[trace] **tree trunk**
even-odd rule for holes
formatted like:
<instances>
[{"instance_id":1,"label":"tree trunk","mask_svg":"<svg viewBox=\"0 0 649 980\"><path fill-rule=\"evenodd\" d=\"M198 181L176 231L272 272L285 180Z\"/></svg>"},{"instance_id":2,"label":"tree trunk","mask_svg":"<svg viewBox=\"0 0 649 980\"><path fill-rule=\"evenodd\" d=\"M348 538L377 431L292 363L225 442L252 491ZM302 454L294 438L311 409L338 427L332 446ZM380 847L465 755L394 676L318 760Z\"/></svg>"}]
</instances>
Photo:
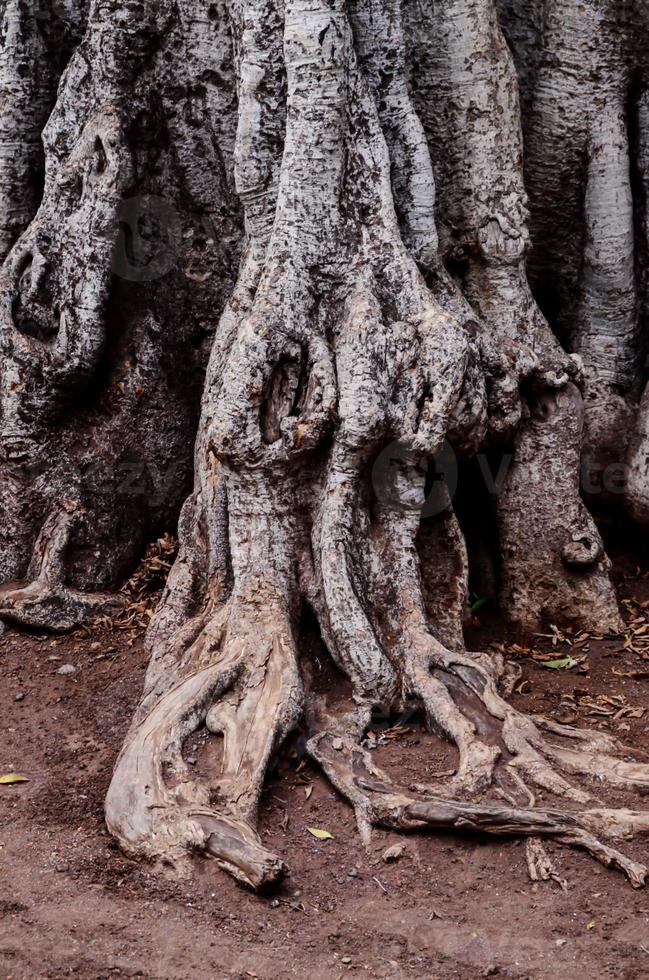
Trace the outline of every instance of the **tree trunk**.
<instances>
[{"instance_id":1,"label":"tree trunk","mask_svg":"<svg viewBox=\"0 0 649 980\"><path fill-rule=\"evenodd\" d=\"M527 112L523 116L526 144L526 178L530 196L532 246L529 263L530 277L538 302L566 347L582 357L586 379L584 456L591 492L611 496L626 489L619 465L627 459L627 500L633 517L648 526L649 480L647 476L646 407L640 409L638 435L633 438L637 405L646 377L649 246L646 197L649 189L649 82L646 37L649 21L647 6L642 0L590 0L578 6L569 0L537 0L523 5L516 0L500 0L504 24L518 61Z\"/></svg>"},{"instance_id":2,"label":"tree trunk","mask_svg":"<svg viewBox=\"0 0 649 980\"><path fill-rule=\"evenodd\" d=\"M0 273L0 321L3 479L0 488L0 580L6 583L0 602L4 617L32 626L64 630L95 615L141 555L143 543L174 520L191 483L192 451L202 380L214 328L236 261L240 238L238 212L227 157L231 157L236 123L227 28L222 20L198 15L194 4L96 2L91 9L88 30L67 69L56 106L43 133L46 169L43 197L35 217L13 247ZM11 175L4 189L12 195Z\"/></svg>"},{"instance_id":3,"label":"tree trunk","mask_svg":"<svg viewBox=\"0 0 649 980\"><path fill-rule=\"evenodd\" d=\"M55 102L58 82L72 50L79 40L84 28L87 4L85 0L29 0L7 0L4 5L0 57L0 258L4 259L13 244L29 223L37 209L42 190L44 165L41 133Z\"/></svg>"},{"instance_id":4,"label":"tree trunk","mask_svg":"<svg viewBox=\"0 0 649 980\"><path fill-rule=\"evenodd\" d=\"M173 3L94 0L84 38L69 64L45 137L47 181L38 213L10 252L1 274L3 513L0 615L19 623L59 630L93 618L150 535L174 519L192 465L187 450L196 431L192 489L179 518L180 550L147 637L151 657L143 697L117 763L106 803L107 826L127 852L184 868L198 849L253 889L275 882L287 872L282 858L266 850L256 831L257 809L268 763L294 729L306 726L308 752L354 808L364 838L375 824L407 831L434 826L553 837L622 869L637 886L647 872L609 842L648 828L646 813L597 807L601 784L647 791L649 771L611 737L522 715L505 700L506 666L496 657L466 651L463 639L471 555L489 550L504 615L524 631L549 623L616 632L622 624L601 538L580 494L580 458L585 418L581 358L564 351L534 298L527 276L528 236L520 105L515 67L492 0L442 0L427 8L390 0L230 0L226 10L194 0ZM374 709L391 712L421 706L432 731L457 745L458 768L429 786L403 787L377 768L362 743ZM632 325L609 306L623 286L606 270L585 295L578 331L589 399L600 363L614 374L624 366L629 404L640 388L637 297ZM453 477L486 454L511 460L484 524L466 536L453 505ZM350 683L349 702L335 713L317 696L298 632L305 607L316 617L326 649ZM202 725L222 747L208 780L196 775L182 757L185 739ZM607 237L620 195L607 205L608 169L591 166L590 196L604 216L591 223ZM614 365L586 357L587 334L608 337L611 320L621 339ZM620 152L607 128L601 135L606 159ZM428 492L447 458L446 483ZM614 259L605 248L592 265Z\"/></svg>"}]
</instances>

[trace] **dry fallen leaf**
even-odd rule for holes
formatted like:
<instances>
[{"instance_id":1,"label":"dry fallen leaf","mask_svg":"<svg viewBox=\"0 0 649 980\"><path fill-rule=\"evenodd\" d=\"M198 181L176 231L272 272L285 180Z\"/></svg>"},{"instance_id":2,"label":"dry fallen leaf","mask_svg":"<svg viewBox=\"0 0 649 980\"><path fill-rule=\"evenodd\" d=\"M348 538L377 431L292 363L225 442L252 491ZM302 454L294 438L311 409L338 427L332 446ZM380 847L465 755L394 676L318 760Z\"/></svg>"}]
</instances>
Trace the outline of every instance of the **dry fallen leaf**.
<instances>
[{"instance_id":1,"label":"dry fallen leaf","mask_svg":"<svg viewBox=\"0 0 649 980\"><path fill-rule=\"evenodd\" d=\"M649 678L649 672L645 670L638 670L620 671L614 666L612 669L612 673L620 677L636 679L645 679Z\"/></svg>"},{"instance_id":2,"label":"dry fallen leaf","mask_svg":"<svg viewBox=\"0 0 649 980\"><path fill-rule=\"evenodd\" d=\"M398 861L406 852L406 844L403 842L399 842L387 848L382 854L382 860L387 863Z\"/></svg>"},{"instance_id":3,"label":"dry fallen leaf","mask_svg":"<svg viewBox=\"0 0 649 980\"><path fill-rule=\"evenodd\" d=\"M322 840L335 839L331 833L326 830L317 828L313 828L309 827L307 829L310 834L318 839Z\"/></svg>"},{"instance_id":4,"label":"dry fallen leaf","mask_svg":"<svg viewBox=\"0 0 649 980\"><path fill-rule=\"evenodd\" d=\"M310 785L305 788L305 796L306 800L308 800L312 794L313 790L313 787L314 786Z\"/></svg>"},{"instance_id":5,"label":"dry fallen leaf","mask_svg":"<svg viewBox=\"0 0 649 980\"><path fill-rule=\"evenodd\" d=\"M8 774L0 775L0 785L8 785L25 782L29 781L28 777L17 773L10 773Z\"/></svg>"}]
</instances>

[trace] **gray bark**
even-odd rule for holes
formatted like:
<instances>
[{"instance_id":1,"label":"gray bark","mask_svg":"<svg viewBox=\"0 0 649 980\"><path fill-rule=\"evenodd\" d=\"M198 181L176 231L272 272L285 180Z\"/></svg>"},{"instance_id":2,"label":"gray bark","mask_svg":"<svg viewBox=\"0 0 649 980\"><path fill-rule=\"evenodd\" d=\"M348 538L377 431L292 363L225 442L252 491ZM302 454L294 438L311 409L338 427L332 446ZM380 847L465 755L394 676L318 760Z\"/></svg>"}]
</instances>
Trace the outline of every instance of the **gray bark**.
<instances>
[{"instance_id":1,"label":"gray bark","mask_svg":"<svg viewBox=\"0 0 649 980\"><path fill-rule=\"evenodd\" d=\"M54 106L59 79L71 52L79 41L84 28L87 0L6 0L2 12L2 24L0 34L0 259L4 259L10 248L35 214L42 190L44 163L41 135L49 114Z\"/></svg>"},{"instance_id":2,"label":"gray bark","mask_svg":"<svg viewBox=\"0 0 649 980\"><path fill-rule=\"evenodd\" d=\"M116 766L106 803L107 826L127 852L186 869L191 853L201 849L242 882L259 889L287 873L283 859L266 848L256 832L257 808L269 760L300 723L311 731L307 749L354 808L364 838L375 824L401 829L471 826L496 834L549 835L620 868L639 887L647 872L610 842L649 826L645 813L595 807L593 781L646 791L649 772L611 738L521 715L504 698L505 663L464 646L470 555L449 487L442 486L432 513L424 508L431 465L446 446L461 463L483 452L511 454L511 465L493 503L493 552L503 613L523 631L551 623L618 631L621 620L600 535L579 494L584 414L593 437L592 394L604 373L628 408L640 390L638 273L630 283L611 240L630 248L632 209L620 177L622 144L609 112L587 170L588 200L584 283L569 352L557 340L527 281L528 225L518 81L494 0L441 0L430 7L380 0L231 0L225 10L216 4L95 0L44 134L46 183L39 209L12 248L0 273L2 515L0 616L27 625L59 630L93 620L150 535L179 517L179 553L147 637L151 659L140 704ZM375 767L361 743L375 707L391 712L420 705L432 730L457 744L458 770L432 787L402 788ZM315 613L326 649L350 683L351 702L335 717L316 696L297 637L304 607ZM206 780L183 761L184 739L201 726L223 743L222 760ZM545 38L523 81L533 87L544 71ZM539 26L517 22L522 51ZM133 458L138 464L138 494L127 479ZM527 92L523 101L533 120L538 100Z\"/></svg>"},{"instance_id":3,"label":"gray bark","mask_svg":"<svg viewBox=\"0 0 649 980\"><path fill-rule=\"evenodd\" d=\"M523 117L526 140L526 179L530 197L532 246L529 262L530 276L538 301L565 345L583 358L586 381L585 465L602 469L625 460L634 428L634 419L639 418L638 434L632 439L628 460L628 502L632 515L646 525L649 484L646 478L645 408L636 407L646 379L648 312L647 165L646 104L649 81L646 36L649 23L646 4L635 0L593 0L577 5L568 0L537 0L528 4L502 0L503 21L517 58L527 111Z\"/></svg>"},{"instance_id":4,"label":"gray bark","mask_svg":"<svg viewBox=\"0 0 649 980\"><path fill-rule=\"evenodd\" d=\"M43 133L46 166L45 187L37 214L13 247L0 273L0 352L3 478L0 487L0 581L6 582L0 605L4 617L30 625L64 630L93 615L138 560L147 539L172 523L191 482L191 448L209 344L239 248L239 218L227 158L232 156L235 126L226 25L221 21L198 16L192 5L155 4L141 23L141 4L94 3L88 30L65 72L61 95Z\"/></svg>"}]
</instances>

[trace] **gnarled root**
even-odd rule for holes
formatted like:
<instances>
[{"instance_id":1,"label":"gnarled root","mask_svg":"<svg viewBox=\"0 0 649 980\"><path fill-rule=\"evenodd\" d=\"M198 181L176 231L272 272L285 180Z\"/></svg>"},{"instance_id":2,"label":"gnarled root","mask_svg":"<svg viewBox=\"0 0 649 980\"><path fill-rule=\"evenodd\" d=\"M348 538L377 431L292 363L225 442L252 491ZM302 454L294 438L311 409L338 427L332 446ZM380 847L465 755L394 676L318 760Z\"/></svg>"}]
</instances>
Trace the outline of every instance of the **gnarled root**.
<instances>
[{"instance_id":1,"label":"gnarled root","mask_svg":"<svg viewBox=\"0 0 649 980\"><path fill-rule=\"evenodd\" d=\"M476 829L492 833L548 836L585 849L603 863L622 869L637 888L645 882L646 869L599 839L623 837L649 829L649 814L585 808L601 794L601 785L644 792L649 788L649 765L626 761L629 751L609 736L560 725L516 711L497 690L504 665L483 655L448 650L435 639L428 628L413 544L418 522L407 512L380 507L372 531L372 547L382 554L382 574L369 576L368 584L375 616L373 625L399 681L404 705L423 707L430 731L441 733L456 744L459 754L456 773L431 787L401 788L376 768L368 753L359 746L363 735L363 712L358 721L319 719L317 706L311 706L310 727L317 731L307 749L354 808L366 837L372 824L407 830L436 826ZM552 797L553 806L536 806L537 794ZM360 703L366 702L367 686L355 692ZM368 569L378 567L369 554Z\"/></svg>"},{"instance_id":2,"label":"gnarled root","mask_svg":"<svg viewBox=\"0 0 649 980\"><path fill-rule=\"evenodd\" d=\"M120 607L121 599L112 594L86 593L70 587L65 582L65 560L74 529L87 518L82 509L74 501L63 501L60 508L54 512L45 523L36 541L26 578L28 584L9 582L0 587L0 618L24 626L56 632L65 632L92 621L101 613Z\"/></svg>"},{"instance_id":3,"label":"gnarled root","mask_svg":"<svg viewBox=\"0 0 649 980\"><path fill-rule=\"evenodd\" d=\"M317 703L308 704L308 727L315 732L306 749L355 810L362 836L368 841L372 825L407 831L445 827L504 835L547 837L585 850L603 864L622 870L636 888L644 884L647 869L608 842L649 830L649 814L622 809L602 809L593 802L603 788L649 790L649 765L627 761L629 751L605 734L585 731L522 714L505 701L496 688L502 665L481 655L447 651L430 634L405 633L404 644L388 644L378 621L374 631L403 693L391 706L423 705L430 728L455 741L460 753L455 774L444 774L434 785L402 787L379 769L361 744L368 719L369 670L360 679L364 688L354 688L360 709L353 716L321 719ZM302 716L303 702L292 632L283 613L274 611L266 596L261 606L231 598L210 619L179 664L173 677L152 685L119 757L106 803L107 825L126 851L186 870L190 851L202 850L248 887L260 889L281 879L288 871L281 858L265 849L256 832L256 811L268 761ZM183 741L204 724L209 732L223 736L223 760L201 777L183 760ZM405 596L408 590L400 567L396 574ZM356 666L349 663L350 676L359 677ZM384 690L377 675L372 690ZM536 803L537 794L553 802Z\"/></svg>"},{"instance_id":4,"label":"gnarled root","mask_svg":"<svg viewBox=\"0 0 649 980\"><path fill-rule=\"evenodd\" d=\"M450 651L435 638L429 628L415 544L419 520L416 510L382 504L376 505L368 532L354 542L360 559L355 580L368 596L372 632L394 672L401 695L401 706L422 706L430 729L456 744L459 755L456 773L431 787L405 792L376 770L367 753L360 748L366 714L362 708L377 697L377 687L365 676L360 686L344 635L338 634L338 660L351 678L362 711L356 721L319 720L317 706L311 706L310 727L319 733L309 743L309 751L356 810L362 830L374 823L404 829L432 826L474 827L492 833L540 834L584 848L603 862L623 869L636 887L644 882L645 869L602 842L599 837L620 837L649 828L649 815L621 810L586 809L587 804L601 793L601 785L644 792L649 788L649 765L626 761L628 751L609 736L568 727L523 714L511 706L498 691L504 665L481 654ZM410 500L424 488L416 466L402 469L403 480L410 480ZM539 793L554 799L552 806L536 806Z\"/></svg>"},{"instance_id":5,"label":"gnarled root","mask_svg":"<svg viewBox=\"0 0 649 980\"><path fill-rule=\"evenodd\" d=\"M351 717L321 720L316 704L308 704L309 752L355 809L365 837L374 823L403 830L448 827L556 838L623 870L635 886L643 884L647 870L601 840L649 828L645 814L590 807L596 781L618 789L649 789L649 766L628 761L614 739L526 716L508 704L497 687L505 668L500 660L464 652L460 624L467 591L467 557L450 498L427 541L420 531L428 464L446 440L470 454L482 444L486 432L509 439L525 419L501 507L501 547L521 538L531 554L548 535L539 563L553 557L546 576L566 578L554 597L537 574L531 599L517 604L521 623L567 613L570 597L592 618L617 615L599 539L579 500L578 475L581 399L573 383L578 366L555 345L525 283L523 217L522 193L507 212L473 216L466 285L486 325L478 345L465 328L477 319L440 269L434 295L401 238L390 182L390 152L408 161L399 195L403 219L422 265L433 262L434 232L423 202L431 170L410 152L417 130L404 86L388 83L383 121L371 91L403 68L399 4L354 3L354 39L344 1L290 0L285 9L284 48L287 88L286 142L280 168L266 89L255 66L276 63L275 14L262 0L231 6L242 91L238 153L238 186L242 189L250 238L239 285L219 326L206 387L196 457L196 487L182 515L180 553L149 636L153 656L142 703L117 765L106 804L108 826L128 852L184 865L189 847L213 854L224 868L254 889L277 880L286 870L262 845L255 830L257 804L268 760L304 713L294 640L303 602L315 611L327 649L351 683L356 709ZM377 768L361 744L373 707L391 711L419 705L431 730L457 745L458 769L432 788L402 789ZM183 761L183 741L201 725L223 737L223 760L208 765L204 780ZM395 499L378 491L376 458L396 443ZM396 47L387 61L367 32L375 14L386 18ZM438 553L455 578L452 589L420 581ZM560 514L540 498L547 478L566 500ZM536 806L537 793L551 798L551 805ZM514 77L505 73L512 108ZM368 78L358 69L356 45Z\"/></svg>"},{"instance_id":6,"label":"gnarled root","mask_svg":"<svg viewBox=\"0 0 649 980\"><path fill-rule=\"evenodd\" d=\"M588 810L574 812L510 805L495 800L486 805L445 796L442 786L436 794L431 791L413 792L398 786L374 764L369 752L363 750L353 738L343 738L328 731L320 733L308 742L308 751L321 766L338 790L354 807L360 827L364 828L366 839L371 825L402 831L449 828L478 831L499 836L516 835L553 838L568 845L584 849L604 865L622 870L634 887L643 887L649 872L647 868L599 839L592 831L594 827L617 831L618 823L624 826L637 816L628 812ZM640 814L642 829L649 830L649 818Z\"/></svg>"},{"instance_id":7,"label":"gnarled root","mask_svg":"<svg viewBox=\"0 0 649 980\"><path fill-rule=\"evenodd\" d=\"M262 612L253 600L246 606L233 599L195 640L170 689L158 695L155 689L149 693L147 714L135 723L118 759L106 802L106 823L127 852L173 865L181 871L186 868L189 850L202 850L215 858L221 867L252 888L259 889L282 878L287 870L282 860L264 848L255 829L256 811L268 762L272 752L299 720L302 698L291 633L279 609L275 619L267 606ZM223 736L223 757L219 776L204 782L194 776L181 751L186 738L204 724L211 733Z\"/></svg>"}]
</instances>

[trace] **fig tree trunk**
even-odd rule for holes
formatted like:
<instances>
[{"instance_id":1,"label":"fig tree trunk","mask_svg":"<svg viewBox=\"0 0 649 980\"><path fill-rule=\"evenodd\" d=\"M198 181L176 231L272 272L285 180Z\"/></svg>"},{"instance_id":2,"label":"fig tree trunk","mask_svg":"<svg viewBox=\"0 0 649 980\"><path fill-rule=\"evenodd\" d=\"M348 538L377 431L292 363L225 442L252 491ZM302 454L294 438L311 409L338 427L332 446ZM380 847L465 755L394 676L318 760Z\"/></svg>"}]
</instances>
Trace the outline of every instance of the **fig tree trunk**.
<instances>
[{"instance_id":1,"label":"fig tree trunk","mask_svg":"<svg viewBox=\"0 0 649 980\"><path fill-rule=\"evenodd\" d=\"M307 751L353 808L365 840L375 825L406 831L447 826L555 839L584 849L640 886L648 871L617 848L615 840L649 828L649 813L598 805L602 785L647 792L649 768L609 736L523 715L505 698L511 673L499 657L466 650L463 632L471 571L497 592L504 617L524 632L550 623L616 633L622 624L602 539L581 497L580 469L586 419L589 443L608 453L612 434L593 421L612 391L625 410L612 423L621 438L637 424L632 463L640 500L646 489L646 417L634 407L642 386L644 183L622 177L621 141L609 95L559 76L548 83L557 126L538 154L554 144L574 162L530 158L527 175L534 210L530 250L522 132L533 134L543 67L563 62L565 44L585 45L567 2L497 4L491 0L285 0L94 0L43 134L46 179L39 207L22 210L22 230L0 272L2 427L0 616L16 624L59 631L94 621L153 535L179 521L179 553L147 636L151 659L140 704L116 765L106 804L107 825L126 852L184 869L200 850L253 889L282 879L287 866L256 834L257 809L268 765L292 732L302 727ZM457 769L413 787L378 769L364 743L373 711L392 712L421 707L432 733L458 747ZM603 60L642 93L644 62L630 42L644 15L624 0L592 0L606 28L593 42L593 57ZM334 710L317 689L299 631L306 609L318 624L323 645L350 685L348 702ZM198 773L184 760L183 743L200 727L215 742L210 773ZM541 216L542 203L562 215L562 247L573 249L581 287L553 239L558 224ZM582 187L583 221L563 220L567 178ZM557 309L552 309L538 255L555 262ZM646 162L641 128L624 150L640 175ZM525 106L500 17L519 46ZM486 486L485 463L501 464L502 480ZM10 96L25 105L25 87L7 85ZM34 78L41 47L30 42ZM579 62L589 80L603 71ZM564 122L574 114L588 134ZM613 122L600 119L603 99Z\"/></svg>"}]
</instances>

